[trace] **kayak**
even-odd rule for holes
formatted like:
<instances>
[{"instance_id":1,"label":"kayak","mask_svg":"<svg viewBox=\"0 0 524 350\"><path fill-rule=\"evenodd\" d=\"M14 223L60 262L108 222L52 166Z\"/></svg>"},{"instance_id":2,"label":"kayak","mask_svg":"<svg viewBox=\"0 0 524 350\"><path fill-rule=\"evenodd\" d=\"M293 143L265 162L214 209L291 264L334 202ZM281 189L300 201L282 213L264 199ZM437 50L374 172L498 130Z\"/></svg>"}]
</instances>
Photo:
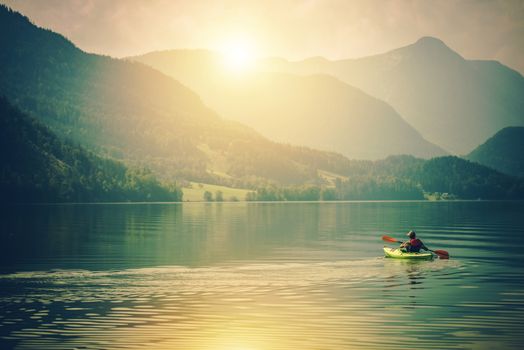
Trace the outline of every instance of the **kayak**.
<instances>
[{"instance_id":1,"label":"kayak","mask_svg":"<svg viewBox=\"0 0 524 350\"><path fill-rule=\"evenodd\" d=\"M431 259L433 258L433 254L429 252L424 252L414 253L404 252L397 248L394 248L384 247L384 252L386 256L386 257L404 259Z\"/></svg>"}]
</instances>

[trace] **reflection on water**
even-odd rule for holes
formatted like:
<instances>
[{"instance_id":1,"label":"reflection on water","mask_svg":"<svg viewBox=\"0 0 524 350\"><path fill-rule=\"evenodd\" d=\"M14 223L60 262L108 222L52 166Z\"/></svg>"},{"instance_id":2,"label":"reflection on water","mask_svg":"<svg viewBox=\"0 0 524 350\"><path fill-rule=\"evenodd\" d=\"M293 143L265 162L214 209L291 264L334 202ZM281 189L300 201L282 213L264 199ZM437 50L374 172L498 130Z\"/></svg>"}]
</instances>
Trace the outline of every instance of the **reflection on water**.
<instances>
[{"instance_id":1,"label":"reflection on water","mask_svg":"<svg viewBox=\"0 0 524 350\"><path fill-rule=\"evenodd\" d=\"M2 272L0 279L0 348L37 349L264 349L467 348L518 348L523 341L524 293L522 244L518 238L524 231L522 204L517 203L399 203L281 204L224 204L19 207L10 209L2 223ZM451 260L409 261L382 258L380 235L404 231L415 227L429 247L450 250Z\"/></svg>"}]
</instances>

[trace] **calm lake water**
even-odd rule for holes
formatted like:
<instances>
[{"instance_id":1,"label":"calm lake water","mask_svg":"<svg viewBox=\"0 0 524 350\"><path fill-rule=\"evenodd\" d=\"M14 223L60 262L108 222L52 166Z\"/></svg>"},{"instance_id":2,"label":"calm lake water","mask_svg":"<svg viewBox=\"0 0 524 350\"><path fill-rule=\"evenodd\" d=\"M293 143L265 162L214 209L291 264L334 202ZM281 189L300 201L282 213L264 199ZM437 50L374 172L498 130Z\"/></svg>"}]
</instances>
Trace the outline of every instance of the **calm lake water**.
<instances>
[{"instance_id":1,"label":"calm lake water","mask_svg":"<svg viewBox=\"0 0 524 350\"><path fill-rule=\"evenodd\" d=\"M0 230L0 349L222 349L227 350L300 349L522 349L524 335L524 202L355 202L351 203L231 203L75 205L3 207ZM408 229L415 229L429 248L449 250L452 259L414 262L383 258L381 235L386 234L403 240Z\"/></svg>"}]
</instances>

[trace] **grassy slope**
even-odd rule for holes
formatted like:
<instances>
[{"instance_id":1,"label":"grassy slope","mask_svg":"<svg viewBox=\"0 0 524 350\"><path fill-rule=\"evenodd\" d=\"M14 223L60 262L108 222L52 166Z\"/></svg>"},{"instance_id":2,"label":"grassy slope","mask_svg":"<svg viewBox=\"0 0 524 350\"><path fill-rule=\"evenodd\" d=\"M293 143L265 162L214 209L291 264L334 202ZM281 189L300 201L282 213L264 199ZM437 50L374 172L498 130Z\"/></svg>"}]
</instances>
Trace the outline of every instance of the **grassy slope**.
<instances>
[{"instance_id":1,"label":"grassy slope","mask_svg":"<svg viewBox=\"0 0 524 350\"><path fill-rule=\"evenodd\" d=\"M191 182L190 187L183 188L184 197L184 201L188 201L192 202L197 201L204 201L204 195L205 191L209 191L213 194L213 198L215 198L217 190L223 192L223 197L224 201L231 201L233 196L240 201L244 201L247 193L251 190L231 188L229 187Z\"/></svg>"}]
</instances>

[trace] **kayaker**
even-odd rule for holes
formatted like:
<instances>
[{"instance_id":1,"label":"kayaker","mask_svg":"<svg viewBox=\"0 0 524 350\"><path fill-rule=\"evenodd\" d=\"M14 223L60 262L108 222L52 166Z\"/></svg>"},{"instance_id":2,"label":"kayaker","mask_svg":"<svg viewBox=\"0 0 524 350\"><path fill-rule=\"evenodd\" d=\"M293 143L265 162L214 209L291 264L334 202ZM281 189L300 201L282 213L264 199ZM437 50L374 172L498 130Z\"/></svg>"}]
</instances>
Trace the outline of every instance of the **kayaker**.
<instances>
[{"instance_id":1,"label":"kayaker","mask_svg":"<svg viewBox=\"0 0 524 350\"><path fill-rule=\"evenodd\" d=\"M416 232L412 230L407 233L407 236L409 236L410 240L402 243L400 247L402 249L406 251L407 252L418 253L421 249L428 250L428 248L424 245L422 241L416 237Z\"/></svg>"}]
</instances>

